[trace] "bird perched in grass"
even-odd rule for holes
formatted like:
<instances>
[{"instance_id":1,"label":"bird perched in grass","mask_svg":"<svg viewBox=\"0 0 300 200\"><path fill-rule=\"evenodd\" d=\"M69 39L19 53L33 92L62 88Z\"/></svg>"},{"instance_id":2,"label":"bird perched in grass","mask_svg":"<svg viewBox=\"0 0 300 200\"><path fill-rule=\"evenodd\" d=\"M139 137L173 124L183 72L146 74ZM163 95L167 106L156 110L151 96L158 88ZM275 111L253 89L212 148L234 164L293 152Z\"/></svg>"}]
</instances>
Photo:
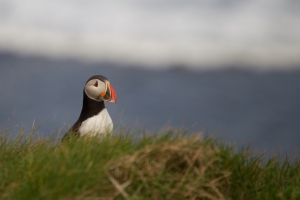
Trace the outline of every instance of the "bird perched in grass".
<instances>
[{"instance_id":1,"label":"bird perched in grass","mask_svg":"<svg viewBox=\"0 0 300 200\"><path fill-rule=\"evenodd\" d=\"M98 135L103 136L112 133L113 129L113 123L109 114L105 106L104 101L116 103L117 99L116 93L114 89L107 78L101 75L96 75L89 78L86 83L83 92L83 103L81 113L78 120L76 122L68 131L63 137L62 141L65 141L69 139L71 135L78 137L86 136L96 136Z\"/></svg>"}]
</instances>

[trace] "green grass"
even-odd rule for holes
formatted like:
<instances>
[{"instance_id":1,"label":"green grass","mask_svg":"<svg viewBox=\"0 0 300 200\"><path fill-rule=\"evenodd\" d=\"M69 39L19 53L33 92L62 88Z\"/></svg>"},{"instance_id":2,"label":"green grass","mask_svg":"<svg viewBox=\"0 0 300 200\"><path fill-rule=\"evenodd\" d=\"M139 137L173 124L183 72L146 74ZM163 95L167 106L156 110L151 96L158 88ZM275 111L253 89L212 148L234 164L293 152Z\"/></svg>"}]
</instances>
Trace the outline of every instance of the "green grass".
<instances>
[{"instance_id":1,"label":"green grass","mask_svg":"<svg viewBox=\"0 0 300 200\"><path fill-rule=\"evenodd\" d=\"M211 138L202 138L198 135L187 135L181 131L168 130L148 136L139 133L118 133L110 138L84 138L77 140L72 140L67 144L59 145L59 143L52 140L32 139L32 137L24 138L21 134L9 141L6 134L0 134L0 199L15 200L33 199L50 200L62 199L66 200L81 199L89 200L96 199L157 199L236 199L240 200L267 199L300 199L300 169L298 160L292 163L275 158L266 159L262 154L252 154L249 149L241 150L236 150L234 146L226 144Z\"/></svg>"}]
</instances>

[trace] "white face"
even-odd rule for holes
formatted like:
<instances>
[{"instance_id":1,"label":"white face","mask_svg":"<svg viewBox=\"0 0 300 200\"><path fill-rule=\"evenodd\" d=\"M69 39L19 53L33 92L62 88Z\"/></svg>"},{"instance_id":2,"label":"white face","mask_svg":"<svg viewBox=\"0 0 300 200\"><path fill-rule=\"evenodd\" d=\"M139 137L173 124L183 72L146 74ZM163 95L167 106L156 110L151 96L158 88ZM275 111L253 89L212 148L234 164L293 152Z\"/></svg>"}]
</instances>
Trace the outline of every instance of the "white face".
<instances>
[{"instance_id":1,"label":"white face","mask_svg":"<svg viewBox=\"0 0 300 200\"><path fill-rule=\"evenodd\" d=\"M86 83L86 84L84 89L86 94L89 98L97 101L101 101L103 100L102 97L106 94L107 88L107 83L105 83L102 81L98 79L93 79Z\"/></svg>"}]
</instances>

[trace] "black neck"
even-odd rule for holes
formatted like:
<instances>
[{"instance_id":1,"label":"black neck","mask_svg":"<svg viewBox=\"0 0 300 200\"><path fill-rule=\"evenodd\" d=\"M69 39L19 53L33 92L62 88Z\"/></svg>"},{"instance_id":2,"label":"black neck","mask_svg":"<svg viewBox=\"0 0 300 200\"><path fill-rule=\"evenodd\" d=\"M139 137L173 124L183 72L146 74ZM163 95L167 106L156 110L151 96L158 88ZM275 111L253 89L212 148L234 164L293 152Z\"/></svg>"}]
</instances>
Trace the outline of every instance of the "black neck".
<instances>
[{"instance_id":1,"label":"black neck","mask_svg":"<svg viewBox=\"0 0 300 200\"><path fill-rule=\"evenodd\" d=\"M79 118L78 121L82 122L91 117L98 114L99 113L105 108L104 101L96 101L91 99L83 92L84 95L83 102L82 110Z\"/></svg>"}]
</instances>

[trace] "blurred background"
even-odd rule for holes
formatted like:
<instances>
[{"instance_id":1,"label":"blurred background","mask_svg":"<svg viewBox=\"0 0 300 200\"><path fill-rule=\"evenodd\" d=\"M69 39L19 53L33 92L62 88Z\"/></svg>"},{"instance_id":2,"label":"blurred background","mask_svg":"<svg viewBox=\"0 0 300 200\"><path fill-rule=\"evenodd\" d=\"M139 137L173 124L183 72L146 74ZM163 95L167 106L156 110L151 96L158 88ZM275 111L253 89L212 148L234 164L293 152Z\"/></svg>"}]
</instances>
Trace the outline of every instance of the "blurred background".
<instances>
[{"instance_id":1,"label":"blurred background","mask_svg":"<svg viewBox=\"0 0 300 200\"><path fill-rule=\"evenodd\" d=\"M228 141L246 145L252 142L252 148L262 151L298 152L300 137L300 1L290 0L214 0L187 0L183 1L175 0L116 1L51 0L0 0L0 131L8 131L15 134L25 127L29 134L34 121L35 126L43 125L39 128L39 134L45 137L62 128L70 127L79 117L82 103L82 90L87 79L92 75L100 74L109 78L117 93L118 104L106 104L109 112L115 123L133 130L139 128L156 131L166 127L185 128L192 132L202 132L207 135L213 134Z\"/></svg>"}]
</instances>

